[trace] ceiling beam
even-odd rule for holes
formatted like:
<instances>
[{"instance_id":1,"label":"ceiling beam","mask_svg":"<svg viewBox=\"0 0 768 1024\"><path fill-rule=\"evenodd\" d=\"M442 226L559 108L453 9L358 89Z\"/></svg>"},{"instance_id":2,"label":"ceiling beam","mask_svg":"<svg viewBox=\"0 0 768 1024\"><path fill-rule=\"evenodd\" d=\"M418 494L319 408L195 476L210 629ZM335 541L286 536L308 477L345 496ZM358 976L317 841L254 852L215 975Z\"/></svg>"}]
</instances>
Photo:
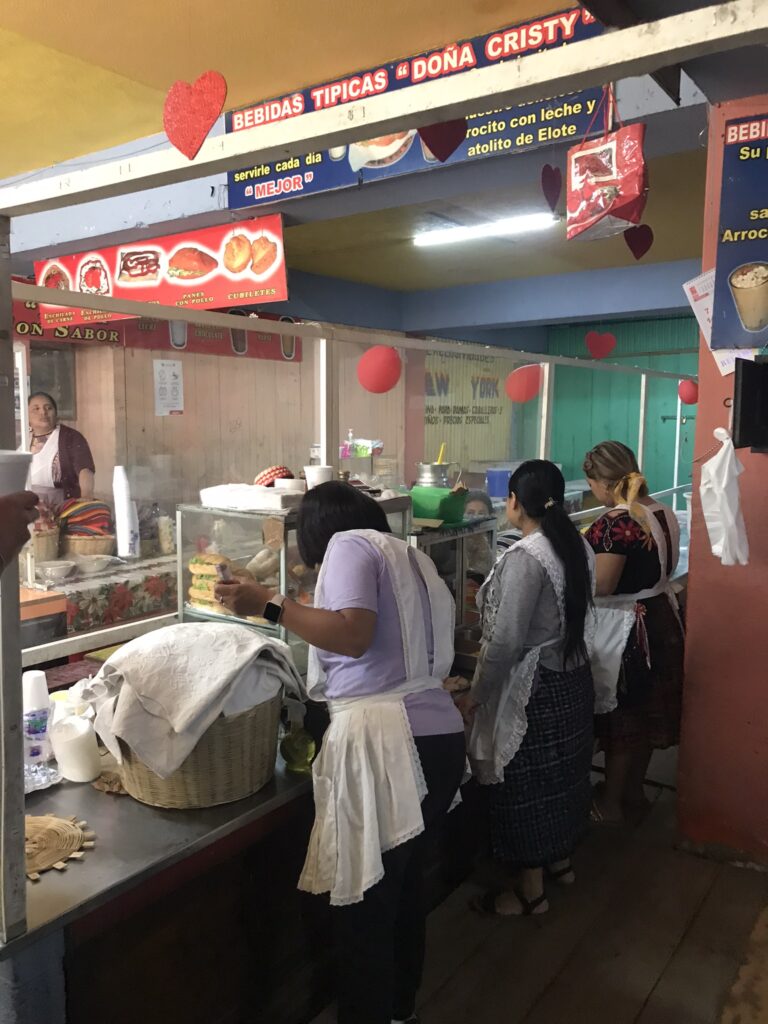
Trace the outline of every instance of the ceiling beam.
<instances>
[{"instance_id":1,"label":"ceiling beam","mask_svg":"<svg viewBox=\"0 0 768 1024\"><path fill-rule=\"evenodd\" d=\"M731 0L725 3L639 25L515 60L256 128L207 140L194 163L186 160L176 150L166 150L34 181L25 181L0 188L0 215L17 216L147 189L276 159L301 155L358 140L461 116L495 105L510 106L588 88L610 81L650 73L661 67L701 56L768 42L768 4L763 0Z\"/></svg>"},{"instance_id":2,"label":"ceiling beam","mask_svg":"<svg viewBox=\"0 0 768 1024\"><path fill-rule=\"evenodd\" d=\"M583 0L582 6L586 8L591 14L607 28L623 29L638 25L641 21L628 6L625 0ZM672 101L676 106L680 106L681 86L681 71L680 64L657 69L650 76Z\"/></svg>"}]
</instances>

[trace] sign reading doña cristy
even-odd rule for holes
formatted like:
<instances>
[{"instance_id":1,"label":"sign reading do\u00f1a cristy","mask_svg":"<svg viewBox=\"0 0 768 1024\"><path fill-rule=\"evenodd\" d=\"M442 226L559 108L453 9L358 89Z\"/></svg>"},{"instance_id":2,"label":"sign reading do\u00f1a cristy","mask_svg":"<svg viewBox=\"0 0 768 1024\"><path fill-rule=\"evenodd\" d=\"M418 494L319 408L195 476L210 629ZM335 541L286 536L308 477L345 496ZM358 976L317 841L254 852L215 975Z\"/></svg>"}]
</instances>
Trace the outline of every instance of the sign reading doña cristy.
<instances>
[{"instance_id":1,"label":"sign reading do\u00f1a cristy","mask_svg":"<svg viewBox=\"0 0 768 1024\"><path fill-rule=\"evenodd\" d=\"M282 301L288 298L281 217L275 214L238 223L46 260L35 264L36 283L52 290L63 289L100 297L105 296L186 308L213 309L240 304L259 304ZM40 321L43 327L124 319L126 315L57 306L40 306Z\"/></svg>"}]
</instances>

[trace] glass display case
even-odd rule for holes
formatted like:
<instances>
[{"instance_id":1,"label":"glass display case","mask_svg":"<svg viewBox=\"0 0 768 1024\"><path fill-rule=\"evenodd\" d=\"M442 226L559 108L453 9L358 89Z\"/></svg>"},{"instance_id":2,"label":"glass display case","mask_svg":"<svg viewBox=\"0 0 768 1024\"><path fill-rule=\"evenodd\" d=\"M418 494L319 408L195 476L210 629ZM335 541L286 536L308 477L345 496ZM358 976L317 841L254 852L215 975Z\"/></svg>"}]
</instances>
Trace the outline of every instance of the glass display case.
<instances>
[{"instance_id":1,"label":"glass display case","mask_svg":"<svg viewBox=\"0 0 768 1024\"><path fill-rule=\"evenodd\" d=\"M261 617L240 618L228 612L215 602L213 592L217 580L214 561L202 557L214 554L226 557L233 564L232 571L235 576L241 573L304 604L313 604L317 572L301 563L296 536L297 514L295 509L260 511L236 511L196 505L180 505L177 510L177 536L179 621L220 621L225 619L250 625L280 638L290 645L299 671L306 672L306 644L290 634L281 626L273 626ZM410 523L410 499L404 496L381 501L394 535L407 539Z\"/></svg>"},{"instance_id":2,"label":"glass display case","mask_svg":"<svg viewBox=\"0 0 768 1024\"><path fill-rule=\"evenodd\" d=\"M408 539L411 545L425 552L434 562L441 578L446 582L456 602L456 628L475 626L480 621L475 599L479 588L495 562L497 523L495 518L490 517L486 519L475 520L456 527L415 530Z\"/></svg>"}]
</instances>

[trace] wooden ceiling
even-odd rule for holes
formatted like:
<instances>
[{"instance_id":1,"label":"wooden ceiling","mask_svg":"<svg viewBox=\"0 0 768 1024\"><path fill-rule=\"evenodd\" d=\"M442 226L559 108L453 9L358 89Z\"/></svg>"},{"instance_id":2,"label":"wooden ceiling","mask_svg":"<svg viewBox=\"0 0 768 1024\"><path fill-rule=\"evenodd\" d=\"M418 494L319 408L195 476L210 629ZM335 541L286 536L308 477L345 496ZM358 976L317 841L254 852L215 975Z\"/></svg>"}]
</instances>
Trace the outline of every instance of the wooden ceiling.
<instances>
[{"instance_id":1,"label":"wooden ceiling","mask_svg":"<svg viewBox=\"0 0 768 1024\"><path fill-rule=\"evenodd\" d=\"M286 234L286 249L289 265L295 269L396 290L422 290L522 277L560 274L634 264L634 259L621 236L592 241L566 241L563 223L552 230L515 239L494 239L419 249L412 244L413 235L425 229L460 224L465 225L545 208L539 186L529 185L448 200L440 200L289 227ZM650 161L650 191L644 221L654 229L655 243L642 262L664 262L698 257L701 251L706 153L702 149Z\"/></svg>"},{"instance_id":2,"label":"wooden ceiling","mask_svg":"<svg viewBox=\"0 0 768 1024\"><path fill-rule=\"evenodd\" d=\"M131 0L130 4L92 0L58 3L47 0L6 0L0 6L0 177L26 172L161 131L163 98L175 79L193 80L207 68L224 73L229 85L228 108L278 95L563 8L562 0L344 0L322 3L311 0L228 0Z\"/></svg>"}]
</instances>

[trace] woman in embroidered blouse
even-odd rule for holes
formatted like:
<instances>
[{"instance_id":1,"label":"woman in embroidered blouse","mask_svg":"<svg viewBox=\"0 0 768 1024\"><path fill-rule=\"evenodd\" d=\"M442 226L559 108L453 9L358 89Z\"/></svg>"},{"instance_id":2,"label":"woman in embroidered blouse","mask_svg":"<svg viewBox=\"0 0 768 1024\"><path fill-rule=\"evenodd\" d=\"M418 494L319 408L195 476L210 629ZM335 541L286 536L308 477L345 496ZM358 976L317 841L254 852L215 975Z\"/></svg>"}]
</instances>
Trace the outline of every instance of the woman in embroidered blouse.
<instances>
[{"instance_id":1,"label":"woman in embroidered blouse","mask_svg":"<svg viewBox=\"0 0 768 1024\"><path fill-rule=\"evenodd\" d=\"M621 821L625 809L646 805L643 785L652 751L678 744L682 694L683 656L683 630L669 582L677 564L679 552L679 526L673 511L650 498L633 451L619 442L609 441L597 445L585 458L584 471L595 497L610 509L593 524L586 536L596 555L598 626L592 662L598 698L595 731L606 757L606 784L596 789L593 811L594 820Z\"/></svg>"},{"instance_id":2,"label":"woman in embroidered blouse","mask_svg":"<svg viewBox=\"0 0 768 1024\"><path fill-rule=\"evenodd\" d=\"M478 781L489 783L491 836L494 856L520 874L517 884L505 890L487 892L477 903L477 909L505 916L540 914L548 909L542 869L566 885L576 881L569 857L588 825L591 799L590 774L593 739L593 687L584 636L587 613L592 601L592 554L564 510L565 479L553 463L535 460L524 463L509 480L508 520L522 531L522 540L505 551L479 595L483 619L483 644L471 694L460 700L460 708L471 727L470 754Z\"/></svg>"}]
</instances>

